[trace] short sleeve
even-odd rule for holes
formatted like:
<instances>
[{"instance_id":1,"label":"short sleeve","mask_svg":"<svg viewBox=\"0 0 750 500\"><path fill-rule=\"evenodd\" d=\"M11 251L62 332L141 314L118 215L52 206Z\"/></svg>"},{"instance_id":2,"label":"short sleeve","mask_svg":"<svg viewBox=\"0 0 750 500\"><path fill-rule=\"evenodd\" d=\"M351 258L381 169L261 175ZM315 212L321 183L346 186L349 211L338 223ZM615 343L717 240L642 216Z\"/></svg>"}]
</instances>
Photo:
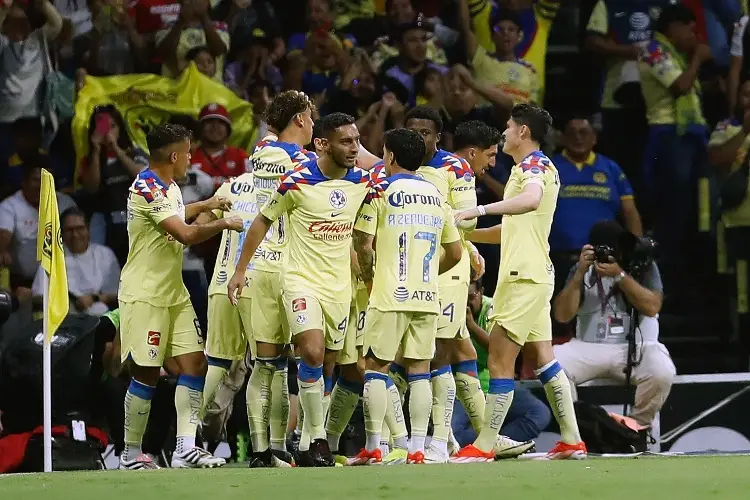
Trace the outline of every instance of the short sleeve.
<instances>
[{"instance_id":1,"label":"short sleeve","mask_svg":"<svg viewBox=\"0 0 750 500\"><path fill-rule=\"evenodd\" d=\"M62 214L69 209L77 206L75 202L71 197L66 194L57 192L56 195L57 196L58 208L59 213Z\"/></svg>"},{"instance_id":2,"label":"short sleeve","mask_svg":"<svg viewBox=\"0 0 750 500\"><path fill-rule=\"evenodd\" d=\"M444 206L444 215L443 213L444 222L441 235L441 244L448 244L458 241L460 238L458 230L455 224L453 216L450 208L446 203Z\"/></svg>"},{"instance_id":3,"label":"short sleeve","mask_svg":"<svg viewBox=\"0 0 750 500\"><path fill-rule=\"evenodd\" d=\"M666 88L670 88L675 81L681 76L683 72L676 60L662 48L662 46L653 41L649 46L646 54L643 60L646 64L652 76Z\"/></svg>"},{"instance_id":4,"label":"short sleeve","mask_svg":"<svg viewBox=\"0 0 750 500\"><path fill-rule=\"evenodd\" d=\"M470 63L473 70L475 74L479 74L487 72L487 68L490 63L491 65L493 61L487 52L481 45L477 44L476 50L472 59Z\"/></svg>"},{"instance_id":5,"label":"short sleeve","mask_svg":"<svg viewBox=\"0 0 750 500\"><path fill-rule=\"evenodd\" d=\"M744 16L735 24L732 36L730 51L730 55L736 57L743 57L744 41L744 36L748 21L748 16Z\"/></svg>"},{"instance_id":6,"label":"short sleeve","mask_svg":"<svg viewBox=\"0 0 750 500\"><path fill-rule=\"evenodd\" d=\"M449 168L448 178L449 194L449 201L452 209L460 211L476 207L477 201L475 182L475 178L470 166L463 158L457 158L455 164Z\"/></svg>"},{"instance_id":7,"label":"short sleeve","mask_svg":"<svg viewBox=\"0 0 750 500\"><path fill-rule=\"evenodd\" d=\"M643 285L647 288L652 291L659 292L663 292L663 284L660 273L658 267L655 262L652 262L650 268L645 274L643 278Z\"/></svg>"},{"instance_id":8,"label":"short sleeve","mask_svg":"<svg viewBox=\"0 0 750 500\"><path fill-rule=\"evenodd\" d=\"M615 177L615 184L617 189L618 195L620 199L633 198L633 190L631 185L625 174L616 162L612 162L612 173Z\"/></svg>"},{"instance_id":9,"label":"short sleeve","mask_svg":"<svg viewBox=\"0 0 750 500\"><path fill-rule=\"evenodd\" d=\"M132 200L135 206L134 208L146 217L152 220L156 225L160 224L165 220L173 216L179 216L169 197L156 188L150 192L145 194L137 193L132 196Z\"/></svg>"},{"instance_id":10,"label":"short sleeve","mask_svg":"<svg viewBox=\"0 0 750 500\"><path fill-rule=\"evenodd\" d=\"M272 221L276 220L284 214L294 208L295 205L293 197L297 190L290 189L288 185L283 182L287 176L285 175L281 180L279 187L271 196L265 205L260 211L261 215Z\"/></svg>"},{"instance_id":11,"label":"short sleeve","mask_svg":"<svg viewBox=\"0 0 750 500\"><path fill-rule=\"evenodd\" d=\"M520 186L522 190L531 184L539 185L543 190L546 189L545 172L546 167L540 165L528 164L522 164L519 167L519 178Z\"/></svg>"},{"instance_id":12,"label":"short sleeve","mask_svg":"<svg viewBox=\"0 0 750 500\"><path fill-rule=\"evenodd\" d=\"M598 0L588 21L586 28L586 32L602 35L607 35L609 31L608 20L608 14L606 5L604 0Z\"/></svg>"},{"instance_id":13,"label":"short sleeve","mask_svg":"<svg viewBox=\"0 0 750 500\"><path fill-rule=\"evenodd\" d=\"M0 230L5 230L14 233L15 231L15 217L13 209L11 203L13 198L9 198L0 204Z\"/></svg>"},{"instance_id":14,"label":"short sleeve","mask_svg":"<svg viewBox=\"0 0 750 500\"><path fill-rule=\"evenodd\" d=\"M378 210L381 198L376 195L376 188L371 188L359 212L355 225L355 229L370 235L375 235L377 226L378 216Z\"/></svg>"},{"instance_id":15,"label":"short sleeve","mask_svg":"<svg viewBox=\"0 0 750 500\"><path fill-rule=\"evenodd\" d=\"M216 32L218 33L220 38L229 51L230 45L230 35L227 30L227 26L223 23L215 23Z\"/></svg>"}]
</instances>

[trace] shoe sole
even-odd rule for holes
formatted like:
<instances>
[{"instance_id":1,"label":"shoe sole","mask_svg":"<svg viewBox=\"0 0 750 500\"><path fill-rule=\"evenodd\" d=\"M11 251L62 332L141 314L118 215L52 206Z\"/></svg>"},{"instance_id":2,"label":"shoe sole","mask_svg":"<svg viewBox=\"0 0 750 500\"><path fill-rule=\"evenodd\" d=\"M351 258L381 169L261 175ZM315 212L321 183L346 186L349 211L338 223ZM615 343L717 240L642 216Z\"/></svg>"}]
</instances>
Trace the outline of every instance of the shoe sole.
<instances>
[{"instance_id":1,"label":"shoe sole","mask_svg":"<svg viewBox=\"0 0 750 500\"><path fill-rule=\"evenodd\" d=\"M482 457L452 457L449 461L450 463L457 464L484 463L489 463L494 462L494 458Z\"/></svg>"},{"instance_id":2,"label":"shoe sole","mask_svg":"<svg viewBox=\"0 0 750 500\"><path fill-rule=\"evenodd\" d=\"M587 459L587 453L582 451L577 450L572 452L568 452L558 453L554 455L542 457L537 458L536 460L583 460Z\"/></svg>"},{"instance_id":3,"label":"shoe sole","mask_svg":"<svg viewBox=\"0 0 750 500\"><path fill-rule=\"evenodd\" d=\"M495 458L498 460L514 458L529 452L535 448L535 445L532 441L532 443L520 445L512 448L505 449L500 453L496 453Z\"/></svg>"}]
</instances>

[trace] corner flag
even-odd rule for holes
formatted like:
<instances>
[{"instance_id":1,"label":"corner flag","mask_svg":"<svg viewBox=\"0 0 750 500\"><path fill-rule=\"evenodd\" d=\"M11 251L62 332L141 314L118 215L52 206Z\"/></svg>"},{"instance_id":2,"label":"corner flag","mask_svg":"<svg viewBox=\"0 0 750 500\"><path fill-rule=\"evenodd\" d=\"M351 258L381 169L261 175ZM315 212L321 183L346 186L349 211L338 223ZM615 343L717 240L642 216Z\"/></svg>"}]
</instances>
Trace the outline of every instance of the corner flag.
<instances>
[{"instance_id":1,"label":"corner flag","mask_svg":"<svg viewBox=\"0 0 750 500\"><path fill-rule=\"evenodd\" d=\"M68 314L69 306L67 278L56 194L53 176L46 170L42 168L37 243L37 258L49 277L47 299L44 304L45 314L45 333L48 341Z\"/></svg>"}]
</instances>

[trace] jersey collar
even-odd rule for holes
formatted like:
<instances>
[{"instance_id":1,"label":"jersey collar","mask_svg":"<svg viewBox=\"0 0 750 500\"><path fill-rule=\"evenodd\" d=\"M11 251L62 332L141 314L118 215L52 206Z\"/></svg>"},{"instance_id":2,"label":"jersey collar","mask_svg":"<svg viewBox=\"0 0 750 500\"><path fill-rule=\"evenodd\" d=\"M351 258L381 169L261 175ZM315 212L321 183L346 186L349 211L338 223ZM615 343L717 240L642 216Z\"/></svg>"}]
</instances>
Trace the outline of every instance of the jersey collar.
<instances>
[{"instance_id":1,"label":"jersey collar","mask_svg":"<svg viewBox=\"0 0 750 500\"><path fill-rule=\"evenodd\" d=\"M387 178L389 182L393 182L397 180L402 179L417 180L421 181L425 180L416 175L412 174L402 173L398 173L400 174L395 174Z\"/></svg>"},{"instance_id":2,"label":"jersey collar","mask_svg":"<svg viewBox=\"0 0 750 500\"><path fill-rule=\"evenodd\" d=\"M567 150L563 150L562 155L580 171L586 166L592 166L596 159L596 154L592 150L589 155L585 161L580 163L573 160L568 154Z\"/></svg>"}]
</instances>

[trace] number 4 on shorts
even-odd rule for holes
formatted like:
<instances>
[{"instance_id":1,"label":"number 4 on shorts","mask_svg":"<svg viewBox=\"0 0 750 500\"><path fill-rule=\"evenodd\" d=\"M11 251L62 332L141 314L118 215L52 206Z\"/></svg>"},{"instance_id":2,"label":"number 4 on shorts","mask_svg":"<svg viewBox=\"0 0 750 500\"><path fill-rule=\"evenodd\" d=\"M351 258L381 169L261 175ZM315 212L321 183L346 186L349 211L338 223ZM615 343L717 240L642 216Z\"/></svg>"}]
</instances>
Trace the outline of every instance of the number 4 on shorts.
<instances>
[{"instance_id":1,"label":"number 4 on shorts","mask_svg":"<svg viewBox=\"0 0 750 500\"><path fill-rule=\"evenodd\" d=\"M453 322L454 316L454 303L451 303L445 307L442 311L442 315L447 316L448 316L450 321Z\"/></svg>"},{"instance_id":2,"label":"number 4 on shorts","mask_svg":"<svg viewBox=\"0 0 750 500\"><path fill-rule=\"evenodd\" d=\"M338 323L337 329L341 332L345 334L348 323L348 317L345 317L339 325Z\"/></svg>"}]
</instances>

